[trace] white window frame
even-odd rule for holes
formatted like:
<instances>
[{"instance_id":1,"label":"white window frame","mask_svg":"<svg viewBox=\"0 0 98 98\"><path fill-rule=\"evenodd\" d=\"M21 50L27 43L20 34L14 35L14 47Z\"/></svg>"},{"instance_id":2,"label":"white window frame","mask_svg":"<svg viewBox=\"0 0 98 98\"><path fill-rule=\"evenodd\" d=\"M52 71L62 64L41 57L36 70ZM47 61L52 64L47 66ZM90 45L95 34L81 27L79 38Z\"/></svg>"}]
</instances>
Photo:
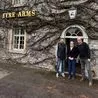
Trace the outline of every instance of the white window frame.
<instances>
[{"instance_id":1,"label":"white window frame","mask_svg":"<svg viewBox=\"0 0 98 98\"><path fill-rule=\"evenodd\" d=\"M15 7L23 6L25 1L27 0L12 0L12 6ZM18 3L15 3L16 2Z\"/></svg>"},{"instance_id":2,"label":"white window frame","mask_svg":"<svg viewBox=\"0 0 98 98\"><path fill-rule=\"evenodd\" d=\"M9 30L9 32L8 32L8 43L10 44L8 45L9 52L13 52L13 53L22 53L22 54L25 54L26 53L26 37L27 37L26 30L24 30L24 49L19 49L19 46L18 49L14 48L14 32L15 32L15 28ZM19 35L19 36L23 36L23 35ZM20 42L19 43L20 44ZM20 27L19 27L20 28ZM18 36L18 35L17 35Z\"/></svg>"},{"instance_id":3,"label":"white window frame","mask_svg":"<svg viewBox=\"0 0 98 98\"><path fill-rule=\"evenodd\" d=\"M82 38L84 39L84 42L88 43L88 36L84 27L80 25L72 25L68 26L63 32L62 31L61 38L65 39L63 38L79 38L77 37ZM83 36L66 36L66 31L70 28L72 27L75 27L80 29L82 33Z\"/></svg>"}]
</instances>

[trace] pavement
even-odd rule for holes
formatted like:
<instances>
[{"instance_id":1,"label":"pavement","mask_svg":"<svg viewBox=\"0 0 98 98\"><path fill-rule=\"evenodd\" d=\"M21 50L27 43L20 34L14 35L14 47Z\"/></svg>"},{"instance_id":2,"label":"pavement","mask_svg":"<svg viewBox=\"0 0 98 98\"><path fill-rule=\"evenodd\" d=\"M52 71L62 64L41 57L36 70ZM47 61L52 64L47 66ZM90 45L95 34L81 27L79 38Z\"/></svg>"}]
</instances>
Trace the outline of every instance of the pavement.
<instances>
[{"instance_id":1,"label":"pavement","mask_svg":"<svg viewBox=\"0 0 98 98\"><path fill-rule=\"evenodd\" d=\"M80 77L76 77L76 79L74 80L70 80L68 79L68 75L65 76L65 78L61 77L61 76L58 78L55 77L55 72L49 71L43 70L45 69L28 68L21 66L21 64L12 65L4 64L0 64L0 98L98 98L98 81L96 80L94 80L94 83L92 87L89 87L88 84L88 80L84 81L85 82L80 82Z\"/></svg>"}]
</instances>

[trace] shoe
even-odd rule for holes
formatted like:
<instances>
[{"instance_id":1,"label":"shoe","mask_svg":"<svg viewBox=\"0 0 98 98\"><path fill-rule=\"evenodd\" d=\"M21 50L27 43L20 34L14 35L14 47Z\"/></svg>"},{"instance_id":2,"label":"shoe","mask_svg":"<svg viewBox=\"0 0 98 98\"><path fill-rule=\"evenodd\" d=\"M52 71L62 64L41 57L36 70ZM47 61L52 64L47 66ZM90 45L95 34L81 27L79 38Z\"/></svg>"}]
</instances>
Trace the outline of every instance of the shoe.
<instances>
[{"instance_id":1,"label":"shoe","mask_svg":"<svg viewBox=\"0 0 98 98\"><path fill-rule=\"evenodd\" d=\"M92 86L92 82L89 82L89 86Z\"/></svg>"},{"instance_id":2,"label":"shoe","mask_svg":"<svg viewBox=\"0 0 98 98\"><path fill-rule=\"evenodd\" d=\"M59 77L59 73L56 73L56 77L58 78Z\"/></svg>"},{"instance_id":3,"label":"shoe","mask_svg":"<svg viewBox=\"0 0 98 98\"><path fill-rule=\"evenodd\" d=\"M65 74L64 73L60 74L63 76L61 77L65 77Z\"/></svg>"},{"instance_id":4,"label":"shoe","mask_svg":"<svg viewBox=\"0 0 98 98\"><path fill-rule=\"evenodd\" d=\"M68 76L68 79L71 79L71 76Z\"/></svg>"},{"instance_id":5,"label":"shoe","mask_svg":"<svg viewBox=\"0 0 98 98\"><path fill-rule=\"evenodd\" d=\"M80 80L81 82L85 80L84 79L83 76Z\"/></svg>"}]
</instances>

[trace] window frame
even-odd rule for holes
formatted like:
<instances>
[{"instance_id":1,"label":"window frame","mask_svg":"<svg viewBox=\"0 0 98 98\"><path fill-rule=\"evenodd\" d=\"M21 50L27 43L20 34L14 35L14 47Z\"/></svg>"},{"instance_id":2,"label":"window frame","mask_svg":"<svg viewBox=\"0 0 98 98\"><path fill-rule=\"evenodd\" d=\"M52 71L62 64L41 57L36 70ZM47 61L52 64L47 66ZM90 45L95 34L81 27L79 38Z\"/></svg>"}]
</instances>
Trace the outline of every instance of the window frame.
<instances>
[{"instance_id":1,"label":"window frame","mask_svg":"<svg viewBox=\"0 0 98 98\"><path fill-rule=\"evenodd\" d=\"M12 0L12 6L15 7L23 6L24 4L24 0L18 0L19 2L16 1L16 0ZM16 2L17 2L17 3L16 4Z\"/></svg>"},{"instance_id":2,"label":"window frame","mask_svg":"<svg viewBox=\"0 0 98 98\"><path fill-rule=\"evenodd\" d=\"M13 29L13 34L12 38L13 42L12 49L16 51L24 51L26 47L26 32L23 28L19 27ZM24 48L22 49L20 49L20 37L24 37ZM14 37L19 37L19 39L18 48L16 48L14 47L15 43L14 41L15 41ZM16 35L15 32L15 30L19 29L17 30L19 30L19 34ZM23 29L24 34L22 35L21 33ZM20 32L20 30L21 30L21 31Z\"/></svg>"},{"instance_id":3,"label":"window frame","mask_svg":"<svg viewBox=\"0 0 98 98\"><path fill-rule=\"evenodd\" d=\"M14 46L14 38L15 28L13 28L9 30L8 35L8 41L9 43L8 48L9 52L18 53L20 53L25 54L26 52L26 43L27 37L26 39L27 35L25 28L24 30L23 28L24 32L24 49L15 49ZM18 28L22 28L20 27L15 27ZM20 34L20 36L21 36L21 35ZM23 36L23 35L22 34L22 36Z\"/></svg>"}]
</instances>

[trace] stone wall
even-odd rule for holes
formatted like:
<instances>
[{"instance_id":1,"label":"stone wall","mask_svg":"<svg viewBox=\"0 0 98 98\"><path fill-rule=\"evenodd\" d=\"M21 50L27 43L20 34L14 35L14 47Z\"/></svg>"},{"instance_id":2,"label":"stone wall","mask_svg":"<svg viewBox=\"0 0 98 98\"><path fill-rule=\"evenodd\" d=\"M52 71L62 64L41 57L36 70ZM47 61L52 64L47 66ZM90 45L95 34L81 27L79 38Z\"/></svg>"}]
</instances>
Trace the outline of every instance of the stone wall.
<instances>
[{"instance_id":1,"label":"stone wall","mask_svg":"<svg viewBox=\"0 0 98 98\"><path fill-rule=\"evenodd\" d=\"M55 65L55 46L60 38L61 35L63 31L67 27L71 25L81 25L84 27L85 27L87 34L92 41L92 45L95 41L97 46L98 45L96 41L97 41L98 37L98 14L97 16L98 4L93 0L77 0L79 1L73 0L49 0L29 0L29 1L26 6L27 7L17 8L13 9L13 11L19 10L32 9L36 10L36 15L35 17L27 18L11 19L1 20L0 18L1 23L0 26L4 27L0 29L0 60L4 62L17 63L29 64L39 66L37 67L42 67L46 68L53 69ZM25 54L15 53L9 52L8 47L8 32L7 27L8 29L14 27L17 26L23 26L27 33L27 42L26 52ZM69 18L68 11L71 7L73 4L77 9L77 14L76 18L72 20ZM7 9L12 12L12 8L8 7ZM7 10L3 8L1 8L4 10ZM97 55L97 50L96 53Z\"/></svg>"}]
</instances>

